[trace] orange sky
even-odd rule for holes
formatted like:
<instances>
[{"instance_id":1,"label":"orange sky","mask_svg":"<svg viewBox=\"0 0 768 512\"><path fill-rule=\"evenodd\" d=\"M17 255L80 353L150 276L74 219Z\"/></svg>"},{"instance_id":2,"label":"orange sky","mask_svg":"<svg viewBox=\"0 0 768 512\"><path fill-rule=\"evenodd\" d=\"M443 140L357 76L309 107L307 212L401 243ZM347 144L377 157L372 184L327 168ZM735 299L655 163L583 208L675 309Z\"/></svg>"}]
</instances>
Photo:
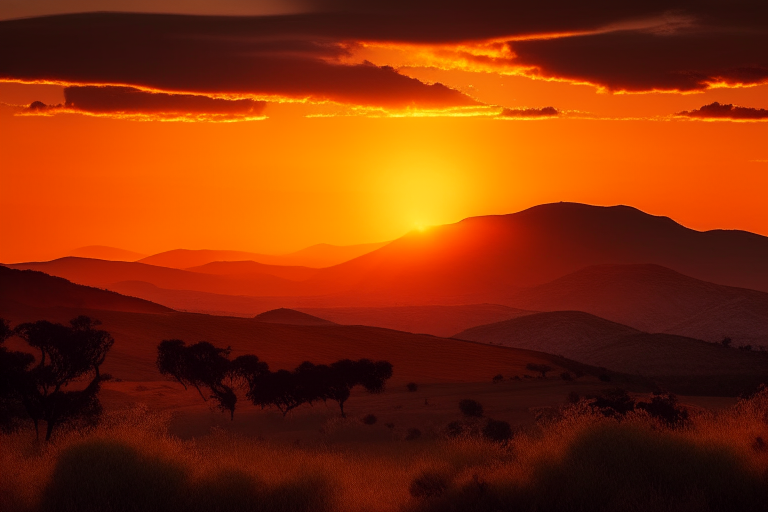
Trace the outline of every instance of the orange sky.
<instances>
[{"instance_id":1,"label":"orange sky","mask_svg":"<svg viewBox=\"0 0 768 512\"><path fill-rule=\"evenodd\" d=\"M400 97L375 105L377 96L360 89L324 89L337 98L331 103L317 99L298 103L279 103L269 98L260 120L232 122L138 120L113 113L47 111L47 115L20 115L33 100L54 106L65 102L62 85L0 84L0 262L51 259L79 246L101 244L149 253L178 248L233 249L275 253L295 250L316 243L350 244L389 240L419 226L452 222L474 215L510 213L544 202L571 201L603 205L628 204L657 215L666 215L693 229L744 229L768 236L768 123L763 121L697 120L673 115L716 102L758 109L767 107L768 86L706 88L694 93L617 94L571 81L548 81L510 74L499 66L486 73L470 70L442 45L437 47L456 64L425 68L408 52L365 48L352 51L351 60L365 58L378 66L393 66L419 82L392 81L406 95L440 95L440 102L473 101L478 107L393 107ZM537 109L553 105L560 115L549 119L505 119L497 115L504 109ZM451 89L418 89L414 87L437 82ZM240 96L267 99L257 92ZM614 80L597 73L594 80Z\"/></svg>"}]
</instances>

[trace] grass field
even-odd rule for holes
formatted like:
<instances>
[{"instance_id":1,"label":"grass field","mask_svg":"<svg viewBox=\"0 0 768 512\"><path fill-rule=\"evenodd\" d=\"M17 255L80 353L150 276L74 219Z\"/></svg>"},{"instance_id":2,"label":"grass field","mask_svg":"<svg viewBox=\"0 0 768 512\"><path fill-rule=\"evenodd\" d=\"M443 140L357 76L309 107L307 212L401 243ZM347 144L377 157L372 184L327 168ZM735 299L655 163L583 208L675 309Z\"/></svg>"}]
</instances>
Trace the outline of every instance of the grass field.
<instances>
[{"instance_id":1,"label":"grass field","mask_svg":"<svg viewBox=\"0 0 768 512\"><path fill-rule=\"evenodd\" d=\"M182 439L169 433L170 415L138 406L110 412L98 427L88 432L62 431L50 445L36 443L28 430L0 437L0 509L24 511L256 510L261 511L493 511L498 510L669 511L766 510L768 493L768 389L760 393L716 413L698 408L690 408L691 422L683 428L670 429L643 413L632 413L620 422L594 413L584 402L568 405L530 425L520 427L508 444L493 443L473 433L484 425L484 419L464 420L465 433L450 438L438 427L413 440L394 433L373 443L364 432L382 425L365 425L357 418L327 420L324 434L314 441L301 443L270 441L215 429L205 436Z\"/></svg>"}]
</instances>

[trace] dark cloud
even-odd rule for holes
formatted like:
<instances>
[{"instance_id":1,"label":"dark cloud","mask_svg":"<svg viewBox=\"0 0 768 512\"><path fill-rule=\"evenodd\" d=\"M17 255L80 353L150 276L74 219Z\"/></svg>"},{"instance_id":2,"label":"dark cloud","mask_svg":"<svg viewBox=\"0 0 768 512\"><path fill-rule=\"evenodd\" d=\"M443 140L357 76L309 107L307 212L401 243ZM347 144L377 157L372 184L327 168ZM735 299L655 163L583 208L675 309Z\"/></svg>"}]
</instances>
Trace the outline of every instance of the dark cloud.
<instances>
[{"instance_id":1,"label":"dark cloud","mask_svg":"<svg viewBox=\"0 0 768 512\"><path fill-rule=\"evenodd\" d=\"M297 98L390 108L419 107L434 108L478 105L476 101L460 92L438 84L429 85L400 74L390 67L379 67L369 63L349 65L337 61L348 54L346 46L332 41L300 39L287 28L280 36L253 29L252 24L260 25L261 19L223 18L99 13L90 15L69 15L0 23L0 79L53 80L72 83L132 85L168 91L245 94Z\"/></svg>"},{"instance_id":2,"label":"dark cloud","mask_svg":"<svg viewBox=\"0 0 768 512\"><path fill-rule=\"evenodd\" d=\"M168 91L207 93L235 93L269 95L390 108L419 107L435 108L477 105L472 98L439 84L431 85L403 76L391 68L347 63L359 41L399 44L450 44L504 38L513 52L500 59L471 54L470 59L488 66L518 66L547 77L588 82L614 90L643 91L658 89L694 90L707 87L707 83L753 84L768 81L768 3L763 0L651 0L640 2L541 0L536 2L432 0L321 0L313 2L308 13L255 17L197 16L117 13L95 13L0 21L0 80L48 80L86 84L132 85ZM542 34L559 34L557 38L520 40Z\"/></svg>"},{"instance_id":3,"label":"dark cloud","mask_svg":"<svg viewBox=\"0 0 768 512\"><path fill-rule=\"evenodd\" d=\"M714 119L754 120L768 119L768 109L735 106L732 104L722 104L715 102L695 110L679 112L675 115L693 118Z\"/></svg>"},{"instance_id":4,"label":"dark cloud","mask_svg":"<svg viewBox=\"0 0 768 512\"><path fill-rule=\"evenodd\" d=\"M634 91L663 90L692 91L706 88L708 83L753 84L768 81L768 29L761 31L748 31L736 33L713 33L693 30L670 34L635 31L624 31L558 39L511 42L518 65L538 67L541 75L597 84L612 90Z\"/></svg>"},{"instance_id":5,"label":"dark cloud","mask_svg":"<svg viewBox=\"0 0 768 512\"><path fill-rule=\"evenodd\" d=\"M505 108L500 115L502 117L529 118L544 117L551 117L558 116L559 112L555 108L550 106L551 107L521 109L513 109Z\"/></svg>"},{"instance_id":6,"label":"dark cloud","mask_svg":"<svg viewBox=\"0 0 768 512\"><path fill-rule=\"evenodd\" d=\"M197 95L148 92L129 87L111 86L71 86L64 89L65 103L60 105L47 105L39 101L33 102L24 112L30 114L38 113L73 112L107 115L156 116L169 118L202 116L212 119L247 119L261 116L265 110L266 102L249 99L226 99Z\"/></svg>"}]
</instances>

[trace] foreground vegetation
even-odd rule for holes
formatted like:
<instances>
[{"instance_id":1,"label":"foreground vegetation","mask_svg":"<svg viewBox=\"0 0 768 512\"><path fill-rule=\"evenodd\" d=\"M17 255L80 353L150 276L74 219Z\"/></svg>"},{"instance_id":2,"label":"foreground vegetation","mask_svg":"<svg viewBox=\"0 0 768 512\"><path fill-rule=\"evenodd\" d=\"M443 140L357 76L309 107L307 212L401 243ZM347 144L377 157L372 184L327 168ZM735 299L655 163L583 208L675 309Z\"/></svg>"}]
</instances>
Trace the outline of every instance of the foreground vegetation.
<instances>
[{"instance_id":1,"label":"foreground vegetation","mask_svg":"<svg viewBox=\"0 0 768 512\"><path fill-rule=\"evenodd\" d=\"M59 431L49 443L35 442L25 433L2 435L0 444L0 510L39 511L131 511L147 510L236 511L399 511L406 512L526 510L555 511L765 511L768 500L768 389L764 388L755 395L720 413L690 410L685 423L674 425L653 417L646 409L637 409L622 415L607 416L583 400L566 406L550 417L542 417L535 426L516 430L512 438L500 444L483 437L483 419L465 416L460 434L437 429L411 441L394 437L390 442L335 445L324 443L308 446L280 444L218 432L186 442L168 434L168 417L140 407L105 414L100 425L86 432ZM328 428L353 430L373 428L359 418L336 419Z\"/></svg>"}]
</instances>

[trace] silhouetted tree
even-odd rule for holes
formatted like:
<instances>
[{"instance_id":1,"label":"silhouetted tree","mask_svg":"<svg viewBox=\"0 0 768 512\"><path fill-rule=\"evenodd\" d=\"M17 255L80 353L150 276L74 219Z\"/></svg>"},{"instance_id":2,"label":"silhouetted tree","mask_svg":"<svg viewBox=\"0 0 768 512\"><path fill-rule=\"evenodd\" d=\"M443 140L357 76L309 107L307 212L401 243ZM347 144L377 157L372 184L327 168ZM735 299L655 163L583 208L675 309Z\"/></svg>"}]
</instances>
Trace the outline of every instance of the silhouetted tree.
<instances>
[{"instance_id":1,"label":"silhouetted tree","mask_svg":"<svg viewBox=\"0 0 768 512\"><path fill-rule=\"evenodd\" d=\"M240 383L250 386L250 382L263 372L267 371L267 366L254 355L240 356L233 361L229 360L230 348L218 348L208 342L201 342L188 346L181 340L163 340L158 347L157 367L161 374L179 382L186 388L190 386L195 388L203 399L208 400L202 388L206 388L220 410L229 412L232 420L238 399L234 389Z\"/></svg>"},{"instance_id":2,"label":"silhouetted tree","mask_svg":"<svg viewBox=\"0 0 768 512\"><path fill-rule=\"evenodd\" d=\"M726 336L726 337L723 338L720 343L725 347L727 348L731 346L732 340L731 338Z\"/></svg>"},{"instance_id":3,"label":"silhouetted tree","mask_svg":"<svg viewBox=\"0 0 768 512\"><path fill-rule=\"evenodd\" d=\"M671 427L678 427L684 425L688 419L688 411L678 406L677 397L673 394L658 391L654 393L650 403L646 402L638 402L637 407L645 410L653 417L661 420Z\"/></svg>"},{"instance_id":4,"label":"silhouetted tree","mask_svg":"<svg viewBox=\"0 0 768 512\"><path fill-rule=\"evenodd\" d=\"M484 437L490 440L501 443L505 443L512 438L513 434L511 426L508 422L500 420L489 419L483 428L482 433Z\"/></svg>"},{"instance_id":5,"label":"silhouetted tree","mask_svg":"<svg viewBox=\"0 0 768 512\"><path fill-rule=\"evenodd\" d=\"M587 397L592 400L590 404L593 408L608 417L622 417L627 413L635 409L635 402L624 389L618 388L605 390L601 395Z\"/></svg>"},{"instance_id":6,"label":"silhouetted tree","mask_svg":"<svg viewBox=\"0 0 768 512\"><path fill-rule=\"evenodd\" d=\"M292 371L282 370L275 372L263 372L257 376L247 378L249 390L247 396L254 404L263 408L273 405L285 415L290 411L303 404L311 404L319 400L335 400L339 405L342 417L346 417L344 410L344 405L355 386L363 386L369 393L377 393L383 391L386 381L392 376L392 365L385 361L374 362L366 359L356 361L345 359L328 365L316 365L310 362L304 362Z\"/></svg>"},{"instance_id":7,"label":"silhouetted tree","mask_svg":"<svg viewBox=\"0 0 768 512\"><path fill-rule=\"evenodd\" d=\"M459 402L459 408L462 413L466 416L471 417L482 417L484 412L482 404L472 399L464 399Z\"/></svg>"},{"instance_id":8,"label":"silhouetted tree","mask_svg":"<svg viewBox=\"0 0 768 512\"><path fill-rule=\"evenodd\" d=\"M10 357L3 357L9 361L15 358L15 363L11 363L11 396L20 402L28 416L32 419L38 437L40 420L47 422L45 440L50 440L52 433L58 425L71 420L96 421L102 410L98 395L101 383L111 376L100 374L100 367L114 342L112 337L107 331L95 329L100 323L83 315L71 320L70 326L44 321L20 324L14 331L31 347L39 353L39 359L30 359L29 354L10 353ZM67 390L68 385L90 376L88 384L81 390Z\"/></svg>"},{"instance_id":9,"label":"silhouetted tree","mask_svg":"<svg viewBox=\"0 0 768 512\"><path fill-rule=\"evenodd\" d=\"M553 370L553 369L550 365L529 363L526 365L526 369L537 372L541 373L542 378L546 378L546 373Z\"/></svg>"},{"instance_id":10,"label":"silhouetted tree","mask_svg":"<svg viewBox=\"0 0 768 512\"><path fill-rule=\"evenodd\" d=\"M321 394L325 399L336 401L339 405L342 417L346 417L344 406L353 388L358 385L362 386L370 393L378 393L383 391L386 381L392 376L392 364L386 361L379 361L375 362L365 359L355 361L344 359L331 364L320 385L322 389Z\"/></svg>"},{"instance_id":11,"label":"silhouetted tree","mask_svg":"<svg viewBox=\"0 0 768 512\"><path fill-rule=\"evenodd\" d=\"M4 430L11 430L17 420L23 417L25 413L21 403L21 393L27 369L34 361L34 357L30 354L8 350L3 344L5 340L12 336L14 331L4 319L0 319L0 427Z\"/></svg>"}]
</instances>

